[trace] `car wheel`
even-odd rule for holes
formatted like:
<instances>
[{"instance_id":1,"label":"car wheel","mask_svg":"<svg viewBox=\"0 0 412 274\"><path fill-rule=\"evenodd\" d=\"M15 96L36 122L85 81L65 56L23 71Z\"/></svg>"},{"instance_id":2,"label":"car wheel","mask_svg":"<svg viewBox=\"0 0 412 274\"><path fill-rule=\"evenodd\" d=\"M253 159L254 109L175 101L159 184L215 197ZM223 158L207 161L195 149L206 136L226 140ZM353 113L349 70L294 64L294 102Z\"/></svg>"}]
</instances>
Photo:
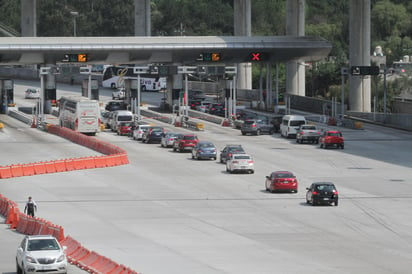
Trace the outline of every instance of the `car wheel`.
<instances>
[{"instance_id":1,"label":"car wheel","mask_svg":"<svg viewBox=\"0 0 412 274\"><path fill-rule=\"evenodd\" d=\"M306 200L306 204L310 204L310 202L307 198Z\"/></svg>"},{"instance_id":2,"label":"car wheel","mask_svg":"<svg viewBox=\"0 0 412 274\"><path fill-rule=\"evenodd\" d=\"M269 132L270 135L273 135L274 134L274 130L272 128Z\"/></svg>"},{"instance_id":3,"label":"car wheel","mask_svg":"<svg viewBox=\"0 0 412 274\"><path fill-rule=\"evenodd\" d=\"M195 159L194 155L192 153L192 159Z\"/></svg>"},{"instance_id":4,"label":"car wheel","mask_svg":"<svg viewBox=\"0 0 412 274\"><path fill-rule=\"evenodd\" d=\"M344 149L344 145L342 143L341 148L342 149Z\"/></svg>"},{"instance_id":5,"label":"car wheel","mask_svg":"<svg viewBox=\"0 0 412 274\"><path fill-rule=\"evenodd\" d=\"M312 198L311 205L313 206L317 205L316 204L314 200Z\"/></svg>"},{"instance_id":6,"label":"car wheel","mask_svg":"<svg viewBox=\"0 0 412 274\"><path fill-rule=\"evenodd\" d=\"M256 135L260 135L261 133L260 129L259 131L258 129L256 132Z\"/></svg>"},{"instance_id":7,"label":"car wheel","mask_svg":"<svg viewBox=\"0 0 412 274\"><path fill-rule=\"evenodd\" d=\"M173 146L173 151L176 152L176 148L174 147Z\"/></svg>"},{"instance_id":8,"label":"car wheel","mask_svg":"<svg viewBox=\"0 0 412 274\"><path fill-rule=\"evenodd\" d=\"M321 142L320 144L320 148L323 148L323 144Z\"/></svg>"},{"instance_id":9,"label":"car wheel","mask_svg":"<svg viewBox=\"0 0 412 274\"><path fill-rule=\"evenodd\" d=\"M247 134L244 132L241 133L243 136Z\"/></svg>"},{"instance_id":10,"label":"car wheel","mask_svg":"<svg viewBox=\"0 0 412 274\"><path fill-rule=\"evenodd\" d=\"M221 157L220 158L220 163L223 163L223 161Z\"/></svg>"},{"instance_id":11,"label":"car wheel","mask_svg":"<svg viewBox=\"0 0 412 274\"><path fill-rule=\"evenodd\" d=\"M22 267L21 269L17 262L17 259L16 261L16 273L18 274L22 274Z\"/></svg>"},{"instance_id":12,"label":"car wheel","mask_svg":"<svg viewBox=\"0 0 412 274\"><path fill-rule=\"evenodd\" d=\"M318 144L319 144L319 140L316 140L315 143Z\"/></svg>"},{"instance_id":13,"label":"car wheel","mask_svg":"<svg viewBox=\"0 0 412 274\"><path fill-rule=\"evenodd\" d=\"M199 155L196 155L196 160L200 160Z\"/></svg>"},{"instance_id":14,"label":"car wheel","mask_svg":"<svg viewBox=\"0 0 412 274\"><path fill-rule=\"evenodd\" d=\"M254 170L250 170L250 174L254 174Z\"/></svg>"},{"instance_id":15,"label":"car wheel","mask_svg":"<svg viewBox=\"0 0 412 274\"><path fill-rule=\"evenodd\" d=\"M226 167L226 172L230 172L227 166Z\"/></svg>"},{"instance_id":16,"label":"car wheel","mask_svg":"<svg viewBox=\"0 0 412 274\"><path fill-rule=\"evenodd\" d=\"M337 199L334 203L335 206L338 206L338 201Z\"/></svg>"}]
</instances>

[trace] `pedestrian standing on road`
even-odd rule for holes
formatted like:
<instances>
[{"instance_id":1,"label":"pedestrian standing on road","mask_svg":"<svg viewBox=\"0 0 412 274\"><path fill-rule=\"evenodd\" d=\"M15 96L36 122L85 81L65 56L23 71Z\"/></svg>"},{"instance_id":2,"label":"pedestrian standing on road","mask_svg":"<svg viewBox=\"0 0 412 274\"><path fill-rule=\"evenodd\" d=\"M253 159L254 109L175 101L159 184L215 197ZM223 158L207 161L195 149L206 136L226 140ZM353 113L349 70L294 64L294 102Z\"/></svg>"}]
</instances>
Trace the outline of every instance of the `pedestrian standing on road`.
<instances>
[{"instance_id":1,"label":"pedestrian standing on road","mask_svg":"<svg viewBox=\"0 0 412 274\"><path fill-rule=\"evenodd\" d=\"M31 196L29 196L24 209L24 213L28 212L27 213L27 215L34 217L34 212L37 211L37 205L34 200L33 200Z\"/></svg>"}]
</instances>

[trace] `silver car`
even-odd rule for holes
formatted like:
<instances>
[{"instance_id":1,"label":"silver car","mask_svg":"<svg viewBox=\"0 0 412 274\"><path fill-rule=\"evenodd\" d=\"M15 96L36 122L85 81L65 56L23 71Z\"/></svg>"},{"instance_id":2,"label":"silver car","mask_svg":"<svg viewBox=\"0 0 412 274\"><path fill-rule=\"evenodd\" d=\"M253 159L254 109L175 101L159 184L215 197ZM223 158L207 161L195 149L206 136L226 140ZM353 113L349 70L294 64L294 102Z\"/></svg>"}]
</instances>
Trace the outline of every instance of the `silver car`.
<instances>
[{"instance_id":1,"label":"silver car","mask_svg":"<svg viewBox=\"0 0 412 274\"><path fill-rule=\"evenodd\" d=\"M65 253L66 246L62 248L56 238L50 235L34 235L32 236L26 236L22 241L20 245L17 249L16 260L16 266L17 274L25 273L26 274L44 272L48 273L63 274L67 274L67 259Z\"/></svg>"},{"instance_id":2,"label":"silver car","mask_svg":"<svg viewBox=\"0 0 412 274\"><path fill-rule=\"evenodd\" d=\"M230 173L239 172L241 172L254 173L254 163L253 159L250 155L246 154L233 154L227 159L226 166L226 171Z\"/></svg>"},{"instance_id":3,"label":"silver car","mask_svg":"<svg viewBox=\"0 0 412 274\"><path fill-rule=\"evenodd\" d=\"M165 132L167 133L164 133L161 139L161 147L172 147L175 140L179 133L169 132Z\"/></svg>"}]
</instances>

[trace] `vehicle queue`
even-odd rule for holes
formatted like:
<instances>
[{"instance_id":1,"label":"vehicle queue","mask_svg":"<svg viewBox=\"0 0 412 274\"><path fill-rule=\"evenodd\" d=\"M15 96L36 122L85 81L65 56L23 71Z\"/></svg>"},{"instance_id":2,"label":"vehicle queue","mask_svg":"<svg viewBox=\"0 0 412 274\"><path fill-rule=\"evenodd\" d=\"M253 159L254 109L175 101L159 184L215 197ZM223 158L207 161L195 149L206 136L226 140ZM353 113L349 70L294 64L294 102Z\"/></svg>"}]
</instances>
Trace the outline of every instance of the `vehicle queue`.
<instances>
[{"instance_id":1,"label":"vehicle queue","mask_svg":"<svg viewBox=\"0 0 412 274\"><path fill-rule=\"evenodd\" d=\"M177 153L190 152L192 160L217 160L219 156L219 162L225 165L226 173L250 174L254 173L254 163L253 156L247 153L241 144L228 144L219 151L213 142L206 140L200 140L195 133L184 133L172 131L168 131L160 125L141 122L127 123L127 130L121 131L121 127L115 125L116 121L110 118L126 110L119 110L109 111L103 114L109 118L103 120L104 125L119 135L123 135L142 143L157 143L163 148L170 148ZM250 112L240 111L237 118L243 122L239 133L245 136L247 132L257 136L264 132L270 135L278 132L283 138L306 138L301 135L308 134L303 131L305 125L314 126L313 123L309 123L304 116L296 115L285 115L279 123L274 123L264 116L254 114ZM272 171L265 179L265 190L271 193L281 192L298 193L298 180L292 171L277 170L279 171ZM338 205L338 192L332 182L314 182L311 186L307 188L306 203L313 205L324 204L333 205ZM320 148L326 148L336 145L337 148L343 148L343 137L341 131L320 130L316 126L315 141L309 143L314 144L318 144L320 139ZM109 102L106 106L106 110L112 106L114 102ZM324 187L326 191L315 191ZM201 111L196 104L192 107ZM304 143L299 141L297 139L297 143Z\"/></svg>"}]
</instances>

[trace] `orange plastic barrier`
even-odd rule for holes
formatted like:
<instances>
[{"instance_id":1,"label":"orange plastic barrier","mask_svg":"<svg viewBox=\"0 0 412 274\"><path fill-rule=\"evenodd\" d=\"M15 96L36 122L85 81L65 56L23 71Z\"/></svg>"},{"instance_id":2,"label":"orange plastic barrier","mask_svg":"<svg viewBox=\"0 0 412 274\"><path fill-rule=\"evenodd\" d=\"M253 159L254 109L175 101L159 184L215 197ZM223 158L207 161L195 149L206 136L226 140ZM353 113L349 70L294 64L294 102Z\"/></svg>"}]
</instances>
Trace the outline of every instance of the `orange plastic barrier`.
<instances>
[{"instance_id":1,"label":"orange plastic barrier","mask_svg":"<svg viewBox=\"0 0 412 274\"><path fill-rule=\"evenodd\" d=\"M87 256L90 254L90 251L82 246L81 247L71 254L67 256L68 260L71 264L77 264L78 261Z\"/></svg>"},{"instance_id":2,"label":"orange plastic barrier","mask_svg":"<svg viewBox=\"0 0 412 274\"><path fill-rule=\"evenodd\" d=\"M2 195L0 193L0 214L4 216L6 215L8 207L8 199Z\"/></svg>"},{"instance_id":3,"label":"orange plastic barrier","mask_svg":"<svg viewBox=\"0 0 412 274\"><path fill-rule=\"evenodd\" d=\"M26 229L25 230L23 233L27 235L33 235L33 232L35 228L35 218L33 218L30 216L28 216Z\"/></svg>"},{"instance_id":4,"label":"orange plastic barrier","mask_svg":"<svg viewBox=\"0 0 412 274\"><path fill-rule=\"evenodd\" d=\"M84 159L82 158L76 158L72 159L74 170L79 170L84 169L86 168Z\"/></svg>"},{"instance_id":5,"label":"orange plastic barrier","mask_svg":"<svg viewBox=\"0 0 412 274\"><path fill-rule=\"evenodd\" d=\"M102 260L102 256L97 253L94 251L92 251L86 256L80 259L76 262L76 265L80 268L89 272L90 272L89 270L94 264L99 263L99 260Z\"/></svg>"},{"instance_id":6,"label":"orange plastic barrier","mask_svg":"<svg viewBox=\"0 0 412 274\"><path fill-rule=\"evenodd\" d=\"M48 223L48 228L49 228L51 232L50 234L52 235L60 242L65 238L64 235L64 230L62 226L58 226L50 223Z\"/></svg>"},{"instance_id":7,"label":"orange plastic barrier","mask_svg":"<svg viewBox=\"0 0 412 274\"><path fill-rule=\"evenodd\" d=\"M12 176L12 175L11 171L10 166L0 166L0 178L3 179L11 178Z\"/></svg>"},{"instance_id":8,"label":"orange plastic barrier","mask_svg":"<svg viewBox=\"0 0 412 274\"><path fill-rule=\"evenodd\" d=\"M88 169L90 169L95 168L95 164L94 157L84 157L83 159L85 168Z\"/></svg>"},{"instance_id":9,"label":"orange plastic barrier","mask_svg":"<svg viewBox=\"0 0 412 274\"><path fill-rule=\"evenodd\" d=\"M18 165L12 165L10 166L12 177L19 177L23 176L23 172L22 165L20 164L16 164Z\"/></svg>"},{"instance_id":10,"label":"orange plastic barrier","mask_svg":"<svg viewBox=\"0 0 412 274\"><path fill-rule=\"evenodd\" d=\"M64 238L60 243L62 246L66 246L67 247L66 251L66 255L69 256L73 254L79 249L81 248L81 244L76 240L71 237L72 236L68 236Z\"/></svg>"},{"instance_id":11,"label":"orange plastic barrier","mask_svg":"<svg viewBox=\"0 0 412 274\"><path fill-rule=\"evenodd\" d=\"M46 232L45 226L46 226L47 221L41 218L35 218L35 226L32 235L48 235L42 232Z\"/></svg>"},{"instance_id":12,"label":"orange plastic barrier","mask_svg":"<svg viewBox=\"0 0 412 274\"><path fill-rule=\"evenodd\" d=\"M96 156L94 160L95 164L95 167L98 168L103 168L107 166L106 163L106 157L105 159L103 155L103 157L97 156L97 158Z\"/></svg>"},{"instance_id":13,"label":"orange plastic barrier","mask_svg":"<svg viewBox=\"0 0 412 274\"><path fill-rule=\"evenodd\" d=\"M106 273L109 274L120 274L127 273L127 267L121 264L119 265L115 268L112 270Z\"/></svg>"},{"instance_id":14,"label":"orange plastic barrier","mask_svg":"<svg viewBox=\"0 0 412 274\"><path fill-rule=\"evenodd\" d=\"M38 163L33 163L34 170L36 175L43 174L47 173L46 172L46 170L45 163L43 162L36 162Z\"/></svg>"},{"instance_id":15,"label":"orange plastic barrier","mask_svg":"<svg viewBox=\"0 0 412 274\"><path fill-rule=\"evenodd\" d=\"M110 259L106 257L105 256L101 263L97 265L92 267L92 269L96 268L95 269L97 273L108 273L113 270L119 266L120 265Z\"/></svg>"},{"instance_id":16,"label":"orange plastic barrier","mask_svg":"<svg viewBox=\"0 0 412 274\"><path fill-rule=\"evenodd\" d=\"M54 164L56 171L57 172L63 172L67 171L66 167L65 160L56 160L55 162L54 160Z\"/></svg>"},{"instance_id":17,"label":"orange plastic barrier","mask_svg":"<svg viewBox=\"0 0 412 274\"><path fill-rule=\"evenodd\" d=\"M69 158L71 159L65 159L65 163L66 171L70 171L75 170L74 163L73 164L73 159Z\"/></svg>"},{"instance_id":18,"label":"orange plastic barrier","mask_svg":"<svg viewBox=\"0 0 412 274\"><path fill-rule=\"evenodd\" d=\"M46 171L46 173L55 173L56 171L55 162L53 161L48 161L44 163Z\"/></svg>"},{"instance_id":19,"label":"orange plastic barrier","mask_svg":"<svg viewBox=\"0 0 412 274\"><path fill-rule=\"evenodd\" d=\"M19 220L17 225L16 230L17 231L24 234L24 233L26 230L26 229L28 222L28 218L30 217L20 211L19 216Z\"/></svg>"},{"instance_id":20,"label":"orange plastic barrier","mask_svg":"<svg viewBox=\"0 0 412 274\"><path fill-rule=\"evenodd\" d=\"M23 176L30 176L35 175L35 172L33 164L29 163L30 164L23 164L22 166L23 172Z\"/></svg>"},{"instance_id":21,"label":"orange plastic barrier","mask_svg":"<svg viewBox=\"0 0 412 274\"><path fill-rule=\"evenodd\" d=\"M6 224L10 224L10 229L14 229L17 227L19 220L19 212L20 212L18 208L14 206L11 206L10 208L9 206L9 210L6 221Z\"/></svg>"},{"instance_id":22,"label":"orange plastic barrier","mask_svg":"<svg viewBox=\"0 0 412 274\"><path fill-rule=\"evenodd\" d=\"M129 160L127 154L125 153L124 153L120 154L121 165L122 164L129 164Z\"/></svg>"}]
</instances>

